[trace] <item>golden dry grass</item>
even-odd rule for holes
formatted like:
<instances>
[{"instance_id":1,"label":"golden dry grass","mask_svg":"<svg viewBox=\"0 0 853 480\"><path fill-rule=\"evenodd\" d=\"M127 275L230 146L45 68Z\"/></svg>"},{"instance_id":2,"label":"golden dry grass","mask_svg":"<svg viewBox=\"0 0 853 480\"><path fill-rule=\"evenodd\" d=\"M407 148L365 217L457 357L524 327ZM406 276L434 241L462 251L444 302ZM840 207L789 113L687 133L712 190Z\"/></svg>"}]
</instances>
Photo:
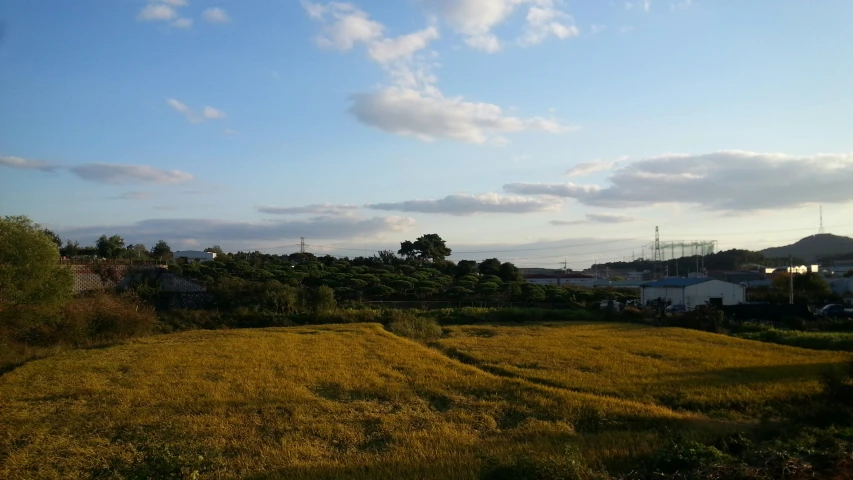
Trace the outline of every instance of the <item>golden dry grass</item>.
<instances>
[{"instance_id":1,"label":"golden dry grass","mask_svg":"<svg viewBox=\"0 0 853 480\"><path fill-rule=\"evenodd\" d=\"M825 352L778 346L692 330L669 328L657 328L628 324L597 323L593 324L559 324L518 327L511 326L489 327L464 326L447 328L445 337L438 342L446 351L487 370L579 392L586 392L723 416L757 415L769 406L818 391L821 372L831 366L850 361L853 355L837 352Z\"/></svg>"},{"instance_id":2,"label":"golden dry grass","mask_svg":"<svg viewBox=\"0 0 853 480\"><path fill-rule=\"evenodd\" d=\"M655 398L652 384L671 392L702 390L683 379L701 379L700 367L710 376L754 355L752 381L763 377L761 395L790 391L792 385L810 385L811 379L780 379L771 366L807 364L804 351L692 332L625 326L529 327L453 327L442 348L460 348L484 362L530 377L533 381L491 373L448 357L434 349L394 336L375 323L279 329L189 332L143 339L112 348L75 351L26 364L0 378L0 479L161 478L176 471L176 478L229 478L478 479L485 457L505 458L525 452L560 459L569 445L577 447L584 461L612 465L651 452L662 440L659 426L669 426L696 438L742 427L739 422L716 420L637 401ZM809 351L812 365L846 359L842 355ZM579 375L561 373L569 364L599 369ZM584 391L540 385L543 380ZM724 360L707 359L711 354L729 357ZM600 392L628 399L601 397ZM708 381L712 392L721 390Z\"/></svg>"}]
</instances>

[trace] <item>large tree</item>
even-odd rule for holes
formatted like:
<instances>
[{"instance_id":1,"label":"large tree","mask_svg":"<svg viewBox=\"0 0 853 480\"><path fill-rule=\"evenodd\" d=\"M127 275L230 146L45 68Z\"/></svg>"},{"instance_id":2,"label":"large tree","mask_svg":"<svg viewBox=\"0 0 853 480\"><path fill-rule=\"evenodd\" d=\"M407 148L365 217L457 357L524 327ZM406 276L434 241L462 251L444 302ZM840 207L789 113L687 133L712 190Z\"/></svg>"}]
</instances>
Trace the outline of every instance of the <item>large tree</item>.
<instances>
[{"instance_id":1,"label":"large tree","mask_svg":"<svg viewBox=\"0 0 853 480\"><path fill-rule=\"evenodd\" d=\"M54 239L26 217L0 217L0 322L18 318L36 318L63 305L70 295L73 278L69 269L59 264L59 250Z\"/></svg>"},{"instance_id":2,"label":"large tree","mask_svg":"<svg viewBox=\"0 0 853 480\"><path fill-rule=\"evenodd\" d=\"M154 258L158 260L168 260L172 258L173 254L171 248L168 243L164 240L159 240L151 250L150 254Z\"/></svg>"},{"instance_id":3,"label":"large tree","mask_svg":"<svg viewBox=\"0 0 853 480\"><path fill-rule=\"evenodd\" d=\"M98 255L103 258L108 258L112 259L119 258L125 253L125 243L123 238L117 235L109 237L102 235L96 242L96 247L98 251Z\"/></svg>"},{"instance_id":4,"label":"large tree","mask_svg":"<svg viewBox=\"0 0 853 480\"><path fill-rule=\"evenodd\" d=\"M481 275L499 275L500 271L501 263L499 259L495 258L491 258L482 261L478 266L478 270Z\"/></svg>"},{"instance_id":5,"label":"large tree","mask_svg":"<svg viewBox=\"0 0 853 480\"><path fill-rule=\"evenodd\" d=\"M398 254L407 258L417 258L422 262L426 261L437 262L443 261L446 257L451 255L452 250L446 246L446 242L437 234L425 234L417 239L415 242L407 241L402 242Z\"/></svg>"}]
</instances>

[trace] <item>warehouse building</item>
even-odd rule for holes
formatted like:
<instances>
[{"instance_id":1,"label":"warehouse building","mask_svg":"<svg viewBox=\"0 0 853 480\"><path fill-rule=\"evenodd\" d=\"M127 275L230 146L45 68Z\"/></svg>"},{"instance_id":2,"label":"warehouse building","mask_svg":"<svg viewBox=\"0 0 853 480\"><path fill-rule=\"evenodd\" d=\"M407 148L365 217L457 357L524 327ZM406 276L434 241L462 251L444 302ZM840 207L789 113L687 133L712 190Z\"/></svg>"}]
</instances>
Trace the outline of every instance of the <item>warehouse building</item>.
<instances>
[{"instance_id":1,"label":"warehouse building","mask_svg":"<svg viewBox=\"0 0 853 480\"><path fill-rule=\"evenodd\" d=\"M670 278L644 284L641 288L641 300L643 304L647 305L661 299L668 304L675 305L684 305L689 311L698 305L736 305L745 301L745 286L738 284L710 278Z\"/></svg>"}]
</instances>

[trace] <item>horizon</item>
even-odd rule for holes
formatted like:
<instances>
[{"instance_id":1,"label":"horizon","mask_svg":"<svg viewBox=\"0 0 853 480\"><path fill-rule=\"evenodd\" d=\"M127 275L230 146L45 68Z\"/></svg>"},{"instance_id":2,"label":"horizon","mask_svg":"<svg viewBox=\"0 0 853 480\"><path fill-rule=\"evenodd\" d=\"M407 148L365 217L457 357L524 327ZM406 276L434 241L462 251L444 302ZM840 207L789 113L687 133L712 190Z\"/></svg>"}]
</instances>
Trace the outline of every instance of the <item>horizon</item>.
<instances>
[{"instance_id":1,"label":"horizon","mask_svg":"<svg viewBox=\"0 0 853 480\"><path fill-rule=\"evenodd\" d=\"M836 0L803 7L799 1L784 0L768 6L692 0L566 3L558 0L420 0L390 4L376 0L339 3L309 2L170 0L48 2L37 1L0 4L0 185L0 215L26 215L65 238L90 246L103 233L150 246L163 238L177 251L221 246L223 250L286 253L302 239L320 255L355 256L399 248L399 243L427 233L441 234L458 259L500 258L528 268L558 268L565 258L571 268L640 255L659 225L662 241L717 241L717 251L735 248L755 250L791 244L818 231L853 237L853 223L847 223L853 200L853 97L845 95L853 79L853 60L836 56L837 46L853 42L853 3Z\"/></svg>"}]
</instances>

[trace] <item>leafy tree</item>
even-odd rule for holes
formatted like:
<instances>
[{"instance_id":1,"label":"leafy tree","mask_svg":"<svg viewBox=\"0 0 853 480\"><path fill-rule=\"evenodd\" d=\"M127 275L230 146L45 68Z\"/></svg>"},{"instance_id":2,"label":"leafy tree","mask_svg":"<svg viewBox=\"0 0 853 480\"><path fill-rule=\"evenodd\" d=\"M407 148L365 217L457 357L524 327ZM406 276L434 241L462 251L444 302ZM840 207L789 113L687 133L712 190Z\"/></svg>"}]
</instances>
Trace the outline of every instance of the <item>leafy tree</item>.
<instances>
[{"instance_id":1,"label":"leafy tree","mask_svg":"<svg viewBox=\"0 0 853 480\"><path fill-rule=\"evenodd\" d=\"M173 256L171 248L167 242L163 240L159 240L151 250L151 256L158 260L170 260Z\"/></svg>"},{"instance_id":2,"label":"leafy tree","mask_svg":"<svg viewBox=\"0 0 853 480\"><path fill-rule=\"evenodd\" d=\"M71 271L59 264L59 252L55 239L41 231L39 226L24 216L0 218L0 322L20 318L28 313L33 316L54 311L63 305L70 296L73 279Z\"/></svg>"},{"instance_id":3,"label":"leafy tree","mask_svg":"<svg viewBox=\"0 0 853 480\"><path fill-rule=\"evenodd\" d=\"M310 307L316 312L328 311L336 307L335 291L331 288L326 286L321 286L311 292L310 299Z\"/></svg>"},{"instance_id":4,"label":"leafy tree","mask_svg":"<svg viewBox=\"0 0 853 480\"><path fill-rule=\"evenodd\" d=\"M377 257L380 263L387 265L393 265L399 258L393 253L395 252L388 250L377 251Z\"/></svg>"},{"instance_id":5,"label":"leafy tree","mask_svg":"<svg viewBox=\"0 0 853 480\"><path fill-rule=\"evenodd\" d=\"M498 275L503 281L508 282L518 281L522 280L522 276L520 270L512 263L507 262L500 265Z\"/></svg>"},{"instance_id":6,"label":"leafy tree","mask_svg":"<svg viewBox=\"0 0 853 480\"><path fill-rule=\"evenodd\" d=\"M540 302L546 299L546 294L543 288L539 285L527 283L521 284L521 300L528 302Z\"/></svg>"},{"instance_id":7,"label":"leafy tree","mask_svg":"<svg viewBox=\"0 0 853 480\"><path fill-rule=\"evenodd\" d=\"M52 231L48 229L43 229L42 232L51 239L54 244L58 247L62 247L62 241L60 237Z\"/></svg>"},{"instance_id":8,"label":"leafy tree","mask_svg":"<svg viewBox=\"0 0 853 480\"><path fill-rule=\"evenodd\" d=\"M96 246L99 257L113 259L121 257L125 249L125 243L123 238L117 235L114 235L108 238L106 235L102 235L96 242Z\"/></svg>"},{"instance_id":9,"label":"leafy tree","mask_svg":"<svg viewBox=\"0 0 853 480\"><path fill-rule=\"evenodd\" d=\"M470 274L474 274L478 273L477 262L470 260L462 260L458 262L455 268L455 276L460 277Z\"/></svg>"},{"instance_id":10,"label":"leafy tree","mask_svg":"<svg viewBox=\"0 0 853 480\"><path fill-rule=\"evenodd\" d=\"M72 257L80 254L81 249L77 241L72 242L69 238L66 242L65 246L60 249L60 255L67 257Z\"/></svg>"},{"instance_id":11,"label":"leafy tree","mask_svg":"<svg viewBox=\"0 0 853 480\"><path fill-rule=\"evenodd\" d=\"M219 245L214 245L213 247L209 247L204 250L204 252L206 252L215 253L217 256L225 254Z\"/></svg>"},{"instance_id":12,"label":"leafy tree","mask_svg":"<svg viewBox=\"0 0 853 480\"><path fill-rule=\"evenodd\" d=\"M446 246L446 242L437 234L425 234L418 238L415 242L407 241L402 242L398 254L408 259L417 259L421 261L442 262L447 256L451 255L451 249Z\"/></svg>"},{"instance_id":13,"label":"leafy tree","mask_svg":"<svg viewBox=\"0 0 853 480\"><path fill-rule=\"evenodd\" d=\"M482 261L478 266L478 270L481 275L499 275L500 271L501 263L499 259L495 258L491 258Z\"/></svg>"},{"instance_id":14,"label":"leafy tree","mask_svg":"<svg viewBox=\"0 0 853 480\"><path fill-rule=\"evenodd\" d=\"M853 277L853 270L848 270L844 275L845 278L849 278Z\"/></svg>"}]
</instances>

